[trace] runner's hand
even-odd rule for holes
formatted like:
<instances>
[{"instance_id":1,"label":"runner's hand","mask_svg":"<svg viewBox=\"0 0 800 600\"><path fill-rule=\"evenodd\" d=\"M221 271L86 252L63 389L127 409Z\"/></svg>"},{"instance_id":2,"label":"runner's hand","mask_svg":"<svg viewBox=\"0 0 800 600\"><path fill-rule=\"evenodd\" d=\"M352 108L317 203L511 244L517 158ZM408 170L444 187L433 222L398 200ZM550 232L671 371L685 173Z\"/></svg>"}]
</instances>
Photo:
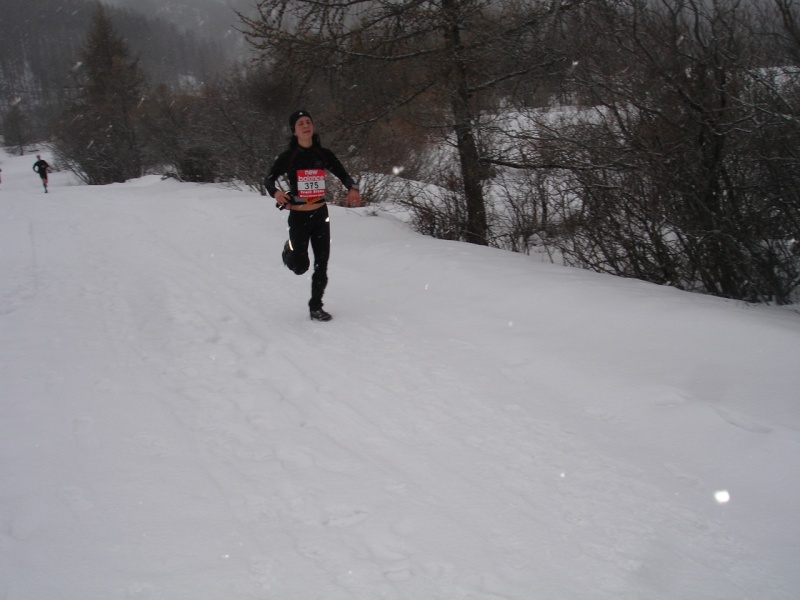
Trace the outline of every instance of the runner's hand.
<instances>
[{"instance_id":1,"label":"runner's hand","mask_svg":"<svg viewBox=\"0 0 800 600\"><path fill-rule=\"evenodd\" d=\"M347 206L352 207L361 207L361 199L359 191L355 188L351 188L348 192L345 202Z\"/></svg>"},{"instance_id":2,"label":"runner's hand","mask_svg":"<svg viewBox=\"0 0 800 600\"><path fill-rule=\"evenodd\" d=\"M288 204L290 200L288 195L282 190L277 190L274 196L276 202L276 206L281 210L285 208L286 204Z\"/></svg>"}]
</instances>

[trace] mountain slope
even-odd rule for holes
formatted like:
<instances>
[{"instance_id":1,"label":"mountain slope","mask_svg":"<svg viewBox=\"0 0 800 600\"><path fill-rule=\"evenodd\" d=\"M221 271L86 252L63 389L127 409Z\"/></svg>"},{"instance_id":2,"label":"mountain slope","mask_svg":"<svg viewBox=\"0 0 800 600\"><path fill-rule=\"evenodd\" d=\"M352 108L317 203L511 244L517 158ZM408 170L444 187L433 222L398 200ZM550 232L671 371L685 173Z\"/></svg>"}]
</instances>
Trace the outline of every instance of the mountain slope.
<instances>
[{"instance_id":1,"label":"mountain slope","mask_svg":"<svg viewBox=\"0 0 800 600\"><path fill-rule=\"evenodd\" d=\"M74 84L71 74L84 46L96 3L90 0L39 0L34 7L24 0L5 0L0 15L0 67L0 110L6 110L12 103L22 101L27 111L63 102L64 89ZM223 50L218 38L205 37L190 29L181 30L175 25L154 15L126 9L110 7L106 9L117 31L124 39L152 83L177 84L189 76L200 82L221 73L232 56ZM236 19L228 7L231 22Z\"/></svg>"}]
</instances>

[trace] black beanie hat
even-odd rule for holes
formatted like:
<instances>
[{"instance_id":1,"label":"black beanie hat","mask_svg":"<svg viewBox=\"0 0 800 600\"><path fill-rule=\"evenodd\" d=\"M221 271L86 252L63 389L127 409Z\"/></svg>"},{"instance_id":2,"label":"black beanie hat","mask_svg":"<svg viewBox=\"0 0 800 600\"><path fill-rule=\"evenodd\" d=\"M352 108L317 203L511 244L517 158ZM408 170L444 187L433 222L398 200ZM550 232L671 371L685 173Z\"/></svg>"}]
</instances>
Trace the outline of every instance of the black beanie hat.
<instances>
[{"instance_id":1,"label":"black beanie hat","mask_svg":"<svg viewBox=\"0 0 800 600\"><path fill-rule=\"evenodd\" d=\"M307 117L313 121L311 114L307 111L303 109L300 109L291 114L289 118L289 125L291 133L294 134L294 130L296 122L302 117Z\"/></svg>"}]
</instances>

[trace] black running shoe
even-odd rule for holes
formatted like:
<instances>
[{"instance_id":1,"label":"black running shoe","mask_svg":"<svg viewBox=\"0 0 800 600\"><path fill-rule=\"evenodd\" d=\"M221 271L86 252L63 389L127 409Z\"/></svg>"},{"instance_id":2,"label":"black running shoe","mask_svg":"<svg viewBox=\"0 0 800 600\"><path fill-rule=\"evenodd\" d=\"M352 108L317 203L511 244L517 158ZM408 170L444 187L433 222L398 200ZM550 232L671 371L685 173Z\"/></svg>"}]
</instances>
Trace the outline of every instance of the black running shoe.
<instances>
[{"instance_id":1,"label":"black running shoe","mask_svg":"<svg viewBox=\"0 0 800 600\"><path fill-rule=\"evenodd\" d=\"M290 269L293 269L292 258L292 249L291 245L290 240L286 240L282 254L282 258L284 265Z\"/></svg>"},{"instance_id":2,"label":"black running shoe","mask_svg":"<svg viewBox=\"0 0 800 600\"><path fill-rule=\"evenodd\" d=\"M316 320L326 322L332 320L332 315L327 312L324 309L320 308L318 309L314 309L310 310L310 316L311 320Z\"/></svg>"}]
</instances>

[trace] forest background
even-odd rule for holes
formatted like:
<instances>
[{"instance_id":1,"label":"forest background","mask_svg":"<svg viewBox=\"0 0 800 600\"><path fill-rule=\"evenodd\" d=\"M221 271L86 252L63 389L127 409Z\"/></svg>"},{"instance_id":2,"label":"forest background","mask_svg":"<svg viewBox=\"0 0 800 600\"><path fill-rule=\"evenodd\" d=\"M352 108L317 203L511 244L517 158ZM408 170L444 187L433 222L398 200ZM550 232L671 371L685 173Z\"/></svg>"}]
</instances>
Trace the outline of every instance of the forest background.
<instances>
[{"instance_id":1,"label":"forest background","mask_svg":"<svg viewBox=\"0 0 800 600\"><path fill-rule=\"evenodd\" d=\"M415 229L434 236L526 252L543 252L565 264L729 298L784 304L796 302L800 276L800 13L796 0L522 0L356 1L347 3L291 0L138 2L135 10L81 0L40 0L35 9L20 0L6 0L0 19L0 112L4 146L21 154L43 143L51 143L60 168L71 170L88 184L107 184L155 172L195 182L227 182L263 193L263 176L288 139L287 115L301 105L311 110L325 141L359 177L366 202L390 202L406 212Z\"/></svg>"}]
</instances>

